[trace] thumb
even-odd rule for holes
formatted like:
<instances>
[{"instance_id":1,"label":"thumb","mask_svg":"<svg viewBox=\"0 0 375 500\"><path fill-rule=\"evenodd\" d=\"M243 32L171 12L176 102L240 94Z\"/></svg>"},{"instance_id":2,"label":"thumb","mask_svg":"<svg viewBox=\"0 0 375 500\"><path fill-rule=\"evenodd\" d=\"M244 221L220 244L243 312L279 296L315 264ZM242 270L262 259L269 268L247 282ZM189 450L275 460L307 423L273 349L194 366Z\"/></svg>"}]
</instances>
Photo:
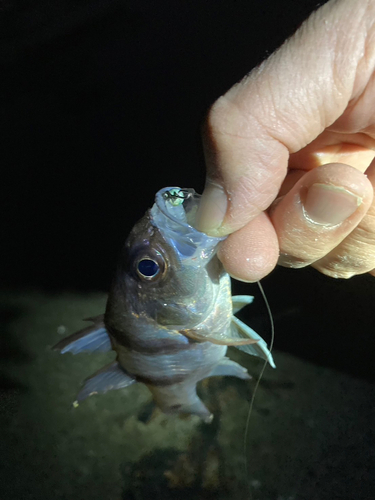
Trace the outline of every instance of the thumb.
<instances>
[{"instance_id":1,"label":"thumb","mask_svg":"<svg viewBox=\"0 0 375 500\"><path fill-rule=\"evenodd\" d=\"M198 215L198 229L216 236L226 235L240 229L269 207L276 197L287 171L289 155L300 150L313 140L342 114L356 89L356 73L359 62L365 53L367 25L374 16L374 2L343 0L339 2L330 1L314 13L286 43L268 59L232 88L213 105L209 113L204 127L203 138L207 169L207 180Z\"/></svg>"}]
</instances>

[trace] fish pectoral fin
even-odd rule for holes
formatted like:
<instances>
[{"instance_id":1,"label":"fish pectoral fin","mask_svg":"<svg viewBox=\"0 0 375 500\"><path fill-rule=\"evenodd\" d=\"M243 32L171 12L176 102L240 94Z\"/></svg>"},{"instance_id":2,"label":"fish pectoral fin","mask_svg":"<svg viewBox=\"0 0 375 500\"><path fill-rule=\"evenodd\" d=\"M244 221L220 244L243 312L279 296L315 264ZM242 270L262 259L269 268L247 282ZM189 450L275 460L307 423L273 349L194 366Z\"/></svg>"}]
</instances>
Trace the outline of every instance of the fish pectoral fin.
<instances>
[{"instance_id":1,"label":"fish pectoral fin","mask_svg":"<svg viewBox=\"0 0 375 500\"><path fill-rule=\"evenodd\" d=\"M52 349L60 351L63 354L67 352L71 352L75 354L82 352L108 352L112 350L111 342L103 321L103 317L102 315L95 318L89 318L88 320L93 321L94 325L85 328L65 338L55 345Z\"/></svg>"},{"instance_id":2,"label":"fish pectoral fin","mask_svg":"<svg viewBox=\"0 0 375 500\"><path fill-rule=\"evenodd\" d=\"M85 380L84 385L77 397L77 402L79 403L83 400L92 395L100 393L106 393L107 391L121 389L127 387L137 381L125 372L116 360L108 365L102 368Z\"/></svg>"},{"instance_id":3,"label":"fish pectoral fin","mask_svg":"<svg viewBox=\"0 0 375 500\"><path fill-rule=\"evenodd\" d=\"M246 368L235 362L226 357L224 357L216 367L209 373L208 377L217 376L233 376L242 379L251 379L251 377L248 373Z\"/></svg>"},{"instance_id":4,"label":"fish pectoral fin","mask_svg":"<svg viewBox=\"0 0 375 500\"><path fill-rule=\"evenodd\" d=\"M210 342L214 344L220 345L235 346L235 347L254 343L258 342L258 340L237 336L237 337L225 334L219 332L216 336L214 332L208 332L202 329L200 330L189 329L187 330L179 330L179 334L180 333L193 340L201 342Z\"/></svg>"},{"instance_id":5,"label":"fish pectoral fin","mask_svg":"<svg viewBox=\"0 0 375 500\"><path fill-rule=\"evenodd\" d=\"M231 323L231 330L234 337L244 337L252 339L256 342L251 345L235 345L237 348L249 354L253 355L258 356L268 361L270 365L274 368L276 368L272 355L267 346L266 342L253 330L247 325L233 315Z\"/></svg>"},{"instance_id":6,"label":"fish pectoral fin","mask_svg":"<svg viewBox=\"0 0 375 500\"><path fill-rule=\"evenodd\" d=\"M235 314L247 305L252 303L254 299L254 297L253 296L243 295L238 295L236 296L232 296L233 315L234 314Z\"/></svg>"}]
</instances>

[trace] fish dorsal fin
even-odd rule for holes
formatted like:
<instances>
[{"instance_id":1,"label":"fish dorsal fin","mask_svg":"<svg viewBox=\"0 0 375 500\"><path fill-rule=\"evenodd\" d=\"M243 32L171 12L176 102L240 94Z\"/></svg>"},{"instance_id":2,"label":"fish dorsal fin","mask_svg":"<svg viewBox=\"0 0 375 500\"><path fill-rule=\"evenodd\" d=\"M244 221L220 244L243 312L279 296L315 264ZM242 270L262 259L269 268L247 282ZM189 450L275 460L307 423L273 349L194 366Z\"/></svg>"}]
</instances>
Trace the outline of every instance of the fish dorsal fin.
<instances>
[{"instance_id":1,"label":"fish dorsal fin","mask_svg":"<svg viewBox=\"0 0 375 500\"><path fill-rule=\"evenodd\" d=\"M253 302L254 298L253 296L245 295L238 295L236 296L232 296L233 315L234 314L235 314L241 310L241 309L247 305L251 304Z\"/></svg>"},{"instance_id":2,"label":"fish dorsal fin","mask_svg":"<svg viewBox=\"0 0 375 500\"><path fill-rule=\"evenodd\" d=\"M267 346L266 342L253 330L247 325L237 318L238 317L232 316L231 329L233 337L237 336L241 338L250 338L254 340L254 344L253 342L252 345L237 345L236 347L241 350L249 354L253 355L258 356L268 361L270 365L274 368L276 368L272 355Z\"/></svg>"},{"instance_id":3,"label":"fish dorsal fin","mask_svg":"<svg viewBox=\"0 0 375 500\"><path fill-rule=\"evenodd\" d=\"M53 347L54 350L58 350L63 354L67 352L71 352L75 354L82 352L108 352L112 349L111 342L103 321L103 315L97 317L86 319L89 321L93 321L94 325L85 328L65 338Z\"/></svg>"}]
</instances>

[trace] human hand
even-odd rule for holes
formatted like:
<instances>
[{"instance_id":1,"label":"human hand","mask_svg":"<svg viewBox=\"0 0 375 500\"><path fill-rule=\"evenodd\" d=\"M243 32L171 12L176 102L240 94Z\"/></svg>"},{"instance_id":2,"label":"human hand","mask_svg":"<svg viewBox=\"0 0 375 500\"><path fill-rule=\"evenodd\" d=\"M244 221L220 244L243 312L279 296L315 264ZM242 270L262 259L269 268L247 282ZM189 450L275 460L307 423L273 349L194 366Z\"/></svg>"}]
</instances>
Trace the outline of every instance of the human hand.
<instances>
[{"instance_id":1,"label":"human hand","mask_svg":"<svg viewBox=\"0 0 375 500\"><path fill-rule=\"evenodd\" d=\"M243 281L257 281L269 273L277 264L296 268L311 265L323 273L333 277L346 278L367 272L375 275L375 202L372 197L375 175L375 0L331 0L313 14L287 42L268 59L216 101L208 115L204 133L204 142L207 170L207 181L200 208L198 228L212 235L230 235L219 248L219 257L230 274Z\"/></svg>"}]
</instances>

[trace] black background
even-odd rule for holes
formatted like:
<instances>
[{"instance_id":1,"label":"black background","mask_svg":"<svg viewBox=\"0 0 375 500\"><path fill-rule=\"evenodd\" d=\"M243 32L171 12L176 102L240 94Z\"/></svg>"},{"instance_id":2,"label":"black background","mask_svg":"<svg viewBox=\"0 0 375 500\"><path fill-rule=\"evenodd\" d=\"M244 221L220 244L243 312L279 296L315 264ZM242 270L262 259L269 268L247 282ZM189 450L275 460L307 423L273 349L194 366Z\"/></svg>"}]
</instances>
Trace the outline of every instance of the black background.
<instances>
[{"instance_id":1,"label":"black background","mask_svg":"<svg viewBox=\"0 0 375 500\"><path fill-rule=\"evenodd\" d=\"M97 0L89 2L65 1L3 2L1 6L1 80L4 87L1 109L3 149L2 156L2 232L1 282L3 287L35 289L56 293L66 290L107 290L121 245L133 224L152 203L155 192L166 185L180 185L202 191L204 183L204 165L200 140L200 125L210 104L282 43L318 4L314 1L289 0L283 1L260 0L124 1ZM322 365L335 367L361 377L374 378L372 343L374 290L374 279L366 275L346 281L327 278L311 269L297 271L278 269L263 281L276 320L276 348L289 351ZM252 309L251 325L261 331L267 329L264 305ZM236 293L258 293L255 286L235 285Z\"/></svg>"}]
</instances>

